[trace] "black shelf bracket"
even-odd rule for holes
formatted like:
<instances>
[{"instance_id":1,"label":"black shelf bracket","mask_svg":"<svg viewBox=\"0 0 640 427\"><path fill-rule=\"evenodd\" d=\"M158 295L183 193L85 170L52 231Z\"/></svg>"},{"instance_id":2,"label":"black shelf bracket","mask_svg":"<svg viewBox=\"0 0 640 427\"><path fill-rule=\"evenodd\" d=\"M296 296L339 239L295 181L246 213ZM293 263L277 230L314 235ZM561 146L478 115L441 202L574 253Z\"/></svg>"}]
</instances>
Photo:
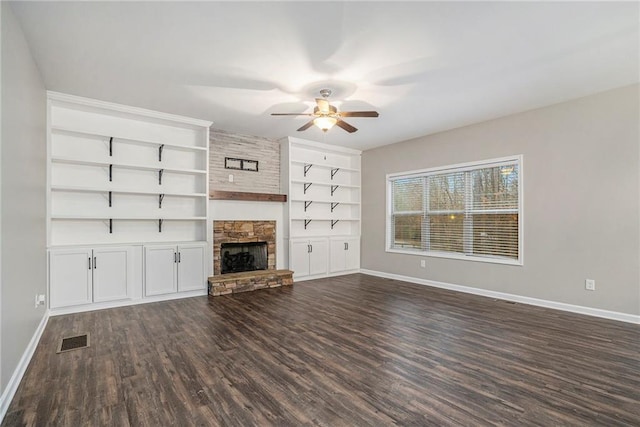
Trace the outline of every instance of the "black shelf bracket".
<instances>
[{"instance_id":1,"label":"black shelf bracket","mask_svg":"<svg viewBox=\"0 0 640 427\"><path fill-rule=\"evenodd\" d=\"M314 202L312 201L305 201L304 204L304 211L306 212L308 207Z\"/></svg>"},{"instance_id":2,"label":"black shelf bracket","mask_svg":"<svg viewBox=\"0 0 640 427\"><path fill-rule=\"evenodd\" d=\"M113 145L113 137L110 137L109 142L109 156L112 157L113 153L113 149L112 151Z\"/></svg>"},{"instance_id":3,"label":"black shelf bracket","mask_svg":"<svg viewBox=\"0 0 640 427\"><path fill-rule=\"evenodd\" d=\"M108 194L108 206L111 207L112 207L112 191L109 191Z\"/></svg>"},{"instance_id":4,"label":"black shelf bracket","mask_svg":"<svg viewBox=\"0 0 640 427\"><path fill-rule=\"evenodd\" d=\"M336 191L337 188L339 188L339 185L332 185L331 188L331 196L333 196L335 191Z\"/></svg>"},{"instance_id":5,"label":"black shelf bracket","mask_svg":"<svg viewBox=\"0 0 640 427\"><path fill-rule=\"evenodd\" d=\"M341 168L332 168L331 171L331 179L332 181L335 175L340 169Z\"/></svg>"},{"instance_id":6,"label":"black shelf bracket","mask_svg":"<svg viewBox=\"0 0 640 427\"><path fill-rule=\"evenodd\" d=\"M331 229L333 229L335 225L340 221L338 220L331 220Z\"/></svg>"},{"instance_id":7,"label":"black shelf bracket","mask_svg":"<svg viewBox=\"0 0 640 427\"><path fill-rule=\"evenodd\" d=\"M113 166L111 163L109 166L109 181L112 182L112 178Z\"/></svg>"},{"instance_id":8,"label":"black shelf bracket","mask_svg":"<svg viewBox=\"0 0 640 427\"><path fill-rule=\"evenodd\" d=\"M304 221L304 225L305 231L308 225L312 220L310 219L305 219Z\"/></svg>"},{"instance_id":9,"label":"black shelf bracket","mask_svg":"<svg viewBox=\"0 0 640 427\"><path fill-rule=\"evenodd\" d=\"M304 167L304 177L306 177L307 173L309 170L313 165L314 164L305 164Z\"/></svg>"},{"instance_id":10,"label":"black shelf bracket","mask_svg":"<svg viewBox=\"0 0 640 427\"><path fill-rule=\"evenodd\" d=\"M109 221L109 233L112 234L113 232L113 219L110 218Z\"/></svg>"},{"instance_id":11,"label":"black shelf bracket","mask_svg":"<svg viewBox=\"0 0 640 427\"><path fill-rule=\"evenodd\" d=\"M159 228L159 232L162 232L162 229L163 219L159 219L158 222Z\"/></svg>"},{"instance_id":12,"label":"black shelf bracket","mask_svg":"<svg viewBox=\"0 0 640 427\"><path fill-rule=\"evenodd\" d=\"M332 202L331 205L331 212L333 212L336 206L337 207L339 204L339 202Z\"/></svg>"},{"instance_id":13,"label":"black shelf bracket","mask_svg":"<svg viewBox=\"0 0 640 427\"><path fill-rule=\"evenodd\" d=\"M165 194L160 194L158 195L159 199L159 208L162 208L162 203L165 196Z\"/></svg>"},{"instance_id":14,"label":"black shelf bracket","mask_svg":"<svg viewBox=\"0 0 640 427\"><path fill-rule=\"evenodd\" d=\"M304 188L303 193L306 194L306 192L308 189L312 184L313 183L304 183Z\"/></svg>"},{"instance_id":15,"label":"black shelf bracket","mask_svg":"<svg viewBox=\"0 0 640 427\"><path fill-rule=\"evenodd\" d=\"M159 169L158 171L159 185L162 185L162 178L164 170L165 169Z\"/></svg>"},{"instance_id":16,"label":"black shelf bracket","mask_svg":"<svg viewBox=\"0 0 640 427\"><path fill-rule=\"evenodd\" d=\"M160 162L162 161L162 156L164 145L165 144L161 144L158 148L159 163Z\"/></svg>"}]
</instances>

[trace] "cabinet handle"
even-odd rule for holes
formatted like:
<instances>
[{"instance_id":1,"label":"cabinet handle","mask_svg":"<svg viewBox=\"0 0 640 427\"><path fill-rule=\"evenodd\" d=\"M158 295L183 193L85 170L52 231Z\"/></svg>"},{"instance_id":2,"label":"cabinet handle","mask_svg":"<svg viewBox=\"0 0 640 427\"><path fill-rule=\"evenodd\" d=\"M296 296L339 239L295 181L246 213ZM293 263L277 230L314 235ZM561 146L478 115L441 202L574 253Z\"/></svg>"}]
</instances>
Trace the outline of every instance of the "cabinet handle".
<instances>
[{"instance_id":1,"label":"cabinet handle","mask_svg":"<svg viewBox=\"0 0 640 427\"><path fill-rule=\"evenodd\" d=\"M344 250L348 250L348 242L345 242L344 245Z\"/></svg>"},{"instance_id":2,"label":"cabinet handle","mask_svg":"<svg viewBox=\"0 0 640 427\"><path fill-rule=\"evenodd\" d=\"M96 269L97 267L97 261L95 256L94 255L93 262L93 268Z\"/></svg>"},{"instance_id":3,"label":"cabinet handle","mask_svg":"<svg viewBox=\"0 0 640 427\"><path fill-rule=\"evenodd\" d=\"M177 254L178 253L174 252L174 263L177 263Z\"/></svg>"},{"instance_id":4,"label":"cabinet handle","mask_svg":"<svg viewBox=\"0 0 640 427\"><path fill-rule=\"evenodd\" d=\"M312 245L308 245L309 249L309 253L313 252L312 251Z\"/></svg>"},{"instance_id":5,"label":"cabinet handle","mask_svg":"<svg viewBox=\"0 0 640 427\"><path fill-rule=\"evenodd\" d=\"M181 254L182 253L178 252L178 263L182 262L181 261Z\"/></svg>"},{"instance_id":6,"label":"cabinet handle","mask_svg":"<svg viewBox=\"0 0 640 427\"><path fill-rule=\"evenodd\" d=\"M92 268L92 260L90 256L88 259L88 269L91 270Z\"/></svg>"}]
</instances>

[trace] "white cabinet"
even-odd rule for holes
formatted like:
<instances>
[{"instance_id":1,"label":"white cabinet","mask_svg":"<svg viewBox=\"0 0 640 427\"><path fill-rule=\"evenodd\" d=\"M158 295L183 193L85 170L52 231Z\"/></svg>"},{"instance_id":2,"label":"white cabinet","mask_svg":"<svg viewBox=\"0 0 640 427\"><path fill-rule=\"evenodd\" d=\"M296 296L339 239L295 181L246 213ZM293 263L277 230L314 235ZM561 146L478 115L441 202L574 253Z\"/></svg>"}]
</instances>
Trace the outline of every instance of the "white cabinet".
<instances>
[{"instance_id":1,"label":"white cabinet","mask_svg":"<svg viewBox=\"0 0 640 427\"><path fill-rule=\"evenodd\" d=\"M51 250L49 263L50 304L50 308L59 308L100 302L121 300L130 298L130 283L132 275L131 247L104 247L95 249L87 248L59 249Z\"/></svg>"},{"instance_id":2,"label":"white cabinet","mask_svg":"<svg viewBox=\"0 0 640 427\"><path fill-rule=\"evenodd\" d=\"M119 300L128 298L130 288L129 283L131 275L130 271L131 269L131 249L126 247L107 248L93 249L93 301L98 302Z\"/></svg>"},{"instance_id":3,"label":"white cabinet","mask_svg":"<svg viewBox=\"0 0 640 427\"><path fill-rule=\"evenodd\" d=\"M191 244L171 245L150 245L144 247L145 259L145 296L152 296L194 290L200 290L206 288L206 245L202 243L195 243Z\"/></svg>"},{"instance_id":4,"label":"white cabinet","mask_svg":"<svg viewBox=\"0 0 640 427\"><path fill-rule=\"evenodd\" d=\"M361 166L361 151L289 137L281 140L281 187L288 197L288 205L285 215L285 238L290 238L290 269L296 271L296 278L355 271L359 269L359 251L361 208L360 204ZM322 272L319 259L315 269L312 265L314 259L308 259L308 273L299 273L307 271L303 253L305 249L304 239L308 240L314 238L324 238Z\"/></svg>"},{"instance_id":5,"label":"white cabinet","mask_svg":"<svg viewBox=\"0 0 640 427\"><path fill-rule=\"evenodd\" d=\"M326 275L328 267L328 240L325 238L318 238L314 239L295 239L290 241L290 263L289 267L294 273L294 278L298 279L309 276L317 276Z\"/></svg>"},{"instance_id":6,"label":"white cabinet","mask_svg":"<svg viewBox=\"0 0 640 427\"><path fill-rule=\"evenodd\" d=\"M333 273L345 271L356 270L360 268L360 238L348 237L346 238L331 238L330 243L330 256L329 271Z\"/></svg>"},{"instance_id":7,"label":"white cabinet","mask_svg":"<svg viewBox=\"0 0 640 427\"><path fill-rule=\"evenodd\" d=\"M184 291L204 289L206 287L207 277L205 269L206 263L206 246L203 244L186 244L178 246L178 291Z\"/></svg>"},{"instance_id":8,"label":"white cabinet","mask_svg":"<svg viewBox=\"0 0 640 427\"><path fill-rule=\"evenodd\" d=\"M153 246L146 246L144 250L145 274L145 296L151 296L177 292L177 247L174 245L155 245Z\"/></svg>"}]
</instances>

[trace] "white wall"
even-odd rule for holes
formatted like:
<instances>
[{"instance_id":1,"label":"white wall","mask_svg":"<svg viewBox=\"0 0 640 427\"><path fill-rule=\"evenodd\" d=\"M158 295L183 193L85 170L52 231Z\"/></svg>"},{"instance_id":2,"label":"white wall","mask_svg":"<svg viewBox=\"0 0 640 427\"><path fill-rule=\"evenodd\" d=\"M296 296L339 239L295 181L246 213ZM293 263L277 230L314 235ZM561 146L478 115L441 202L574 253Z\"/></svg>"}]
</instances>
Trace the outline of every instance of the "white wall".
<instances>
[{"instance_id":1,"label":"white wall","mask_svg":"<svg viewBox=\"0 0 640 427\"><path fill-rule=\"evenodd\" d=\"M45 314L45 306L35 307L35 294L46 294L45 172L46 168L46 98L44 85L19 25L8 2L1 2L1 23L2 65L1 85L2 89L0 198L1 202L0 218L2 234L0 258L0 285L1 301L0 327L1 335L0 361L1 371L0 386L4 395L10 380Z\"/></svg>"},{"instance_id":2,"label":"white wall","mask_svg":"<svg viewBox=\"0 0 640 427\"><path fill-rule=\"evenodd\" d=\"M539 109L367 151L362 155L362 268L429 281L434 281L632 315L640 315L640 259L639 116L640 86L634 85ZM411 255L385 253L385 174L523 154L524 216L524 266L512 266ZM596 292L585 291L585 278L596 279ZM419 267L423 257L427 264L425 269Z\"/></svg>"}]
</instances>

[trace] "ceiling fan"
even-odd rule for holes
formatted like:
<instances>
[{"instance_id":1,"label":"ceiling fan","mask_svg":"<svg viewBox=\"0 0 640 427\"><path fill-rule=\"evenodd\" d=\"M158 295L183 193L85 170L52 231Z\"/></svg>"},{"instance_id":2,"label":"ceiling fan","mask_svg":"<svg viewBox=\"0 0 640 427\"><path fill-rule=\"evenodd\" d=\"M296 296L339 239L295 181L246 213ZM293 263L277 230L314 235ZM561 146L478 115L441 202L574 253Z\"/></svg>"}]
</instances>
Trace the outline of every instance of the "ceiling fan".
<instances>
[{"instance_id":1,"label":"ceiling fan","mask_svg":"<svg viewBox=\"0 0 640 427\"><path fill-rule=\"evenodd\" d=\"M314 117L296 131L303 131L315 125L325 133L335 125L350 133L356 132L358 129L341 119L344 117L377 117L380 115L375 111L345 111L339 112L335 106L330 105L327 98L332 94L331 90L327 89L323 89L319 92L322 98L315 98L317 106L314 107L313 113L272 113L271 116L305 116Z\"/></svg>"}]
</instances>

